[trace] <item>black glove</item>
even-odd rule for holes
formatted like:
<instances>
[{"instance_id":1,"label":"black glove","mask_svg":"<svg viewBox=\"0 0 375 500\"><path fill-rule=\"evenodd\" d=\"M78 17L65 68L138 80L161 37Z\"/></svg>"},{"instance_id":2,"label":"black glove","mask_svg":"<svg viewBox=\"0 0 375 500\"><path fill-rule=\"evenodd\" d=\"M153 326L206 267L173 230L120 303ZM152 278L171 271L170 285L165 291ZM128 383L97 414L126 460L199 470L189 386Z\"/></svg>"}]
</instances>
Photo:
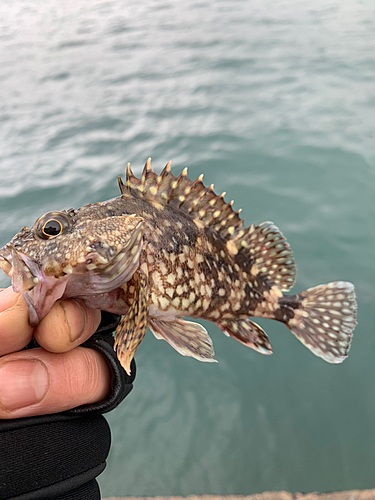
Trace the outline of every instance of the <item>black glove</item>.
<instances>
[{"instance_id":1,"label":"black glove","mask_svg":"<svg viewBox=\"0 0 375 500\"><path fill-rule=\"evenodd\" d=\"M105 461L110 448L110 432L108 424L101 414L115 408L131 391L136 369L133 361L131 367L132 376L128 376L119 363L113 348L113 331L121 317L103 312L101 323L97 331L83 346L98 350L106 359L112 372L112 391L108 399L100 403L80 406L64 413L11 420L0 420L0 500L100 500L100 493L96 478L105 468ZM27 348L37 347L34 340Z\"/></svg>"},{"instance_id":2,"label":"black glove","mask_svg":"<svg viewBox=\"0 0 375 500\"><path fill-rule=\"evenodd\" d=\"M100 403L89 405L80 406L67 412L69 414L80 415L94 412L99 413L105 413L115 408L129 393L132 389L134 380L136 373L136 368L134 359L131 364L131 374L129 377L120 364L113 348L114 340L112 333L116 328L122 316L111 314L106 312L102 312L102 320L96 332L82 345L99 351L106 359L111 369L112 375L112 393L108 399Z\"/></svg>"}]
</instances>

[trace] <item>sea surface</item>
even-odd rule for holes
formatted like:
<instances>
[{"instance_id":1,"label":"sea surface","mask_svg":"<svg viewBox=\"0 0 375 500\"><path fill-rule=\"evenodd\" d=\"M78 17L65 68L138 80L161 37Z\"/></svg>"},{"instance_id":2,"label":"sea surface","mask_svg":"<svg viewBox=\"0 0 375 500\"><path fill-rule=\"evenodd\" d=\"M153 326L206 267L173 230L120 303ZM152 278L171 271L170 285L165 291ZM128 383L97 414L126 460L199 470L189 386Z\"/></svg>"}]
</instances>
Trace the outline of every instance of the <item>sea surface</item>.
<instances>
[{"instance_id":1,"label":"sea surface","mask_svg":"<svg viewBox=\"0 0 375 500\"><path fill-rule=\"evenodd\" d=\"M49 210L76 207L119 195L116 176L124 174L127 161L138 175L149 155L157 172L171 159L174 174L188 166L191 180L204 172L205 182L235 201L235 209L241 208L247 225L269 220L281 228L293 249L299 272L293 293L328 281L347 280L357 285L358 321L349 358L341 365L330 365L312 355L283 325L267 320L258 321L270 336L274 354L266 357L224 336L214 324L203 322L214 342L218 364L203 364L177 354L167 343L157 340L148 332L136 355L138 371L133 393L108 417L114 438L107 468L100 478L103 496L218 494L249 494L265 490L324 491L374 487L375 451L375 5L373 0L184 0L106 0L0 0L0 247L18 231ZM7 286L9 281L2 277L0 285Z\"/></svg>"}]
</instances>

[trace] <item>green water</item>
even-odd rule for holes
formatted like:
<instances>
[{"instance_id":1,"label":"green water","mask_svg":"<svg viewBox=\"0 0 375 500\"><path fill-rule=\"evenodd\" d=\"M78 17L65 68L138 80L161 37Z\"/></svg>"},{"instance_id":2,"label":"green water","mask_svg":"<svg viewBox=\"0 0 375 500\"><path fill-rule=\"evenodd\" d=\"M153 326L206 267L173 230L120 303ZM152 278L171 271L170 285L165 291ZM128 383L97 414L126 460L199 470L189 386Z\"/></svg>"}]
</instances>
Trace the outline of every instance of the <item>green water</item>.
<instances>
[{"instance_id":1,"label":"green water","mask_svg":"<svg viewBox=\"0 0 375 500\"><path fill-rule=\"evenodd\" d=\"M48 210L75 207L118 195L116 180L129 160L138 174L148 155L158 172L170 158L176 174L188 165L191 180L204 172L206 181L242 209L247 224L271 220L282 229L293 249L299 272L293 292L333 280L348 280L356 284L359 308L358 321L350 355L342 365L332 366L313 356L279 323L259 321L270 337L274 354L265 357L224 336L213 324L204 323L213 338L218 364L203 364L183 357L148 333L137 354L138 373L133 393L108 417L114 438L107 469L100 478L103 495L248 494L265 490L324 491L374 487L375 456L375 312L374 239L375 229L375 8L373 0L314 1L251 0L174 1L29 0L2 0L0 19L0 245L6 243L14 233Z\"/></svg>"}]
</instances>

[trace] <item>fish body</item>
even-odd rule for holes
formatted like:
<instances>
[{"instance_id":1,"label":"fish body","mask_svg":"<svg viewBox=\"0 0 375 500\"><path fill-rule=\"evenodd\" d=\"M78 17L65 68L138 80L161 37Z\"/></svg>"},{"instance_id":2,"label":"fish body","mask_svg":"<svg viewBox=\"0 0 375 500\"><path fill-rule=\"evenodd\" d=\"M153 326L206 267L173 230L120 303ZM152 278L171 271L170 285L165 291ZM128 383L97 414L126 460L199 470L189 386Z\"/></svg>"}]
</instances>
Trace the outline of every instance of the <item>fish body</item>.
<instances>
[{"instance_id":1,"label":"fish body","mask_svg":"<svg viewBox=\"0 0 375 500\"><path fill-rule=\"evenodd\" d=\"M271 344L265 332L249 316L270 318L285 323L295 336L315 354L331 363L339 363L347 357L356 320L356 304L353 284L346 282L337 282L318 286L296 295L284 295L294 285L296 270L293 255L285 237L271 221L246 228L231 203L224 202L224 193L218 196L214 193L213 186L205 187L201 176L194 182L190 181L185 169L177 179L171 172L169 163L159 176L154 172L148 159L140 179L134 176L128 164L126 184L119 177L120 197L65 212L50 212L40 217L30 229L24 227L0 252L0 266L12 279L13 290L23 294L30 311L30 323L35 326L48 312L57 299L72 297L82 299L90 306L123 315L115 334L115 346L120 361L129 374L131 360L149 325L155 337L165 339L180 353L204 361L215 361L212 341L201 324L183 320L184 316L212 321L227 335L264 354L272 354Z\"/></svg>"}]
</instances>

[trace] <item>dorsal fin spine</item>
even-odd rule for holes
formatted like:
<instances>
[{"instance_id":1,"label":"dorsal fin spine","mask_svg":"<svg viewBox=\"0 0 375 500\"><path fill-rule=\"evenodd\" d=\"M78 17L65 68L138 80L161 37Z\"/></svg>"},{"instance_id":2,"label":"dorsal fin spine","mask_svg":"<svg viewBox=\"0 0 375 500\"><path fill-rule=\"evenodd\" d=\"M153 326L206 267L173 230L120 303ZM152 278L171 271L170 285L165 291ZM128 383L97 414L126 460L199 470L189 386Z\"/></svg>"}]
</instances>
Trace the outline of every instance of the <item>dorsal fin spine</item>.
<instances>
[{"instance_id":1,"label":"dorsal fin spine","mask_svg":"<svg viewBox=\"0 0 375 500\"><path fill-rule=\"evenodd\" d=\"M227 209L227 205L225 204L221 207L216 209L213 213L213 219L218 219L223 212ZM220 201L218 200L223 199L223 197L221 194L217 199L216 201Z\"/></svg>"},{"instance_id":2,"label":"dorsal fin spine","mask_svg":"<svg viewBox=\"0 0 375 500\"><path fill-rule=\"evenodd\" d=\"M118 176L118 183L120 190L121 194L123 195L125 191L125 186L120 176Z\"/></svg>"},{"instance_id":3,"label":"dorsal fin spine","mask_svg":"<svg viewBox=\"0 0 375 500\"><path fill-rule=\"evenodd\" d=\"M161 173L161 179L163 179L164 178L166 174L171 172L171 161L169 161L164 168Z\"/></svg>"},{"instance_id":4,"label":"dorsal fin spine","mask_svg":"<svg viewBox=\"0 0 375 500\"><path fill-rule=\"evenodd\" d=\"M239 209L237 212L233 212L227 216L227 223L237 216L237 218L239 214L242 210L243 209ZM239 217L237 221L233 223L231 221L231 227L235 227L233 228L235 229L240 226L243 222L243 219L239 219Z\"/></svg>"},{"instance_id":5,"label":"dorsal fin spine","mask_svg":"<svg viewBox=\"0 0 375 500\"><path fill-rule=\"evenodd\" d=\"M126 186L130 191L132 186L131 184L131 180L134 175L131 169L130 164L130 163L127 164L126 179Z\"/></svg>"},{"instance_id":6,"label":"dorsal fin spine","mask_svg":"<svg viewBox=\"0 0 375 500\"><path fill-rule=\"evenodd\" d=\"M223 212L224 212L228 209L228 205L223 201L223 199L226 193L224 192L220 195L215 197L210 200L200 209L199 214L207 214L210 210L210 219L207 219L207 224L211 225L214 223L215 225L219 224L220 220L219 218ZM213 193L213 189L209 190ZM215 219L219 219L215 223Z\"/></svg>"},{"instance_id":7,"label":"dorsal fin spine","mask_svg":"<svg viewBox=\"0 0 375 500\"><path fill-rule=\"evenodd\" d=\"M180 205L179 203L179 208L181 208L181 207L186 200L186 199L189 195L192 189L192 187L191 186L187 186L184 190L183 195L182 193L179 197Z\"/></svg>"},{"instance_id":8,"label":"dorsal fin spine","mask_svg":"<svg viewBox=\"0 0 375 500\"><path fill-rule=\"evenodd\" d=\"M153 171L151 165L151 157L149 157L146 162L144 168L142 172L141 179L141 185L143 189L144 189L146 182L146 180L148 177Z\"/></svg>"},{"instance_id":9,"label":"dorsal fin spine","mask_svg":"<svg viewBox=\"0 0 375 500\"><path fill-rule=\"evenodd\" d=\"M208 194L209 189L208 187L204 189L203 189L196 198L195 202L194 202L189 210L189 212L191 212L195 210L195 208L204 197L205 196Z\"/></svg>"},{"instance_id":10,"label":"dorsal fin spine","mask_svg":"<svg viewBox=\"0 0 375 500\"><path fill-rule=\"evenodd\" d=\"M170 192L168 197L167 202L169 202L174 195L177 188L181 182L187 175L187 168L184 168L184 169L180 174L176 180L172 182L171 186L172 188ZM180 204L181 206L182 202L183 204L184 198Z\"/></svg>"},{"instance_id":11,"label":"dorsal fin spine","mask_svg":"<svg viewBox=\"0 0 375 500\"><path fill-rule=\"evenodd\" d=\"M230 212L227 216L220 221L220 225L223 226L227 225L229 222L230 224L231 218L232 220L234 216L235 218L235 214L234 212ZM232 201L227 205L231 210L232 204L233 206L233 201Z\"/></svg>"},{"instance_id":12,"label":"dorsal fin spine","mask_svg":"<svg viewBox=\"0 0 375 500\"><path fill-rule=\"evenodd\" d=\"M187 198L189 194L192 199L190 200L191 204L188 208L188 212L190 213L194 208L201 198L197 195L197 190L201 187L203 188L200 192L200 195L204 189L204 187L202 180L203 178L203 174L201 174L193 183L187 196Z\"/></svg>"},{"instance_id":13,"label":"dorsal fin spine","mask_svg":"<svg viewBox=\"0 0 375 500\"><path fill-rule=\"evenodd\" d=\"M192 204L188 209L189 214L190 213L196 210L195 209L195 208L201 200L205 195L205 190L203 190L196 198Z\"/></svg>"},{"instance_id":14,"label":"dorsal fin spine","mask_svg":"<svg viewBox=\"0 0 375 500\"><path fill-rule=\"evenodd\" d=\"M171 172L171 162L169 161L165 166L159 176L157 177L156 184L157 191L156 196L157 198L161 198L162 202L165 203L168 197L169 189L170 185L175 179L174 175Z\"/></svg>"},{"instance_id":15,"label":"dorsal fin spine","mask_svg":"<svg viewBox=\"0 0 375 500\"><path fill-rule=\"evenodd\" d=\"M223 205L215 210L213 214L213 219L217 219L218 218L228 209L228 205L224 203L224 197L226 193L227 192L223 192L222 194L217 197L216 201L218 204L221 200L223 203Z\"/></svg>"},{"instance_id":16,"label":"dorsal fin spine","mask_svg":"<svg viewBox=\"0 0 375 500\"><path fill-rule=\"evenodd\" d=\"M199 213L203 212L205 213L211 208L213 203L215 202L215 198L212 198L208 200L207 201L199 210ZM200 197L199 201L201 201L202 200L204 196L209 196L210 194L214 194L214 184L211 184L211 185L206 188L205 188L203 196Z\"/></svg>"}]
</instances>

